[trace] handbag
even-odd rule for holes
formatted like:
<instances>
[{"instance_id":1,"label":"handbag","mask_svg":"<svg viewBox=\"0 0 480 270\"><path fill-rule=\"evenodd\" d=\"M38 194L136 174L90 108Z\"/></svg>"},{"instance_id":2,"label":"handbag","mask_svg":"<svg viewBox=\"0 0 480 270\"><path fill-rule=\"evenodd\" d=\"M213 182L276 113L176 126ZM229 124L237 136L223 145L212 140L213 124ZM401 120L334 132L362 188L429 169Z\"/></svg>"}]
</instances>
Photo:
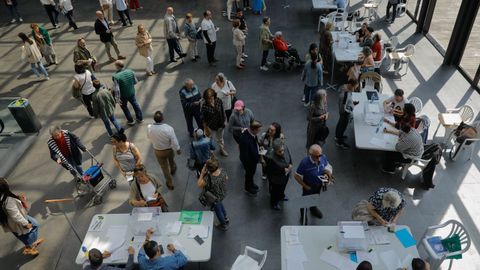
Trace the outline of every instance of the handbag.
<instances>
[{"instance_id":1,"label":"handbag","mask_svg":"<svg viewBox=\"0 0 480 270\"><path fill-rule=\"evenodd\" d=\"M218 202L218 197L210 191L209 190L210 184L211 186L210 179L210 175L207 175L206 180L207 184L200 195L199 198L200 203L204 206L208 206L209 207Z\"/></svg>"},{"instance_id":2,"label":"handbag","mask_svg":"<svg viewBox=\"0 0 480 270\"><path fill-rule=\"evenodd\" d=\"M319 128L318 134L317 134L319 142L320 141L325 141L329 134L329 129L324 122Z\"/></svg>"}]
</instances>

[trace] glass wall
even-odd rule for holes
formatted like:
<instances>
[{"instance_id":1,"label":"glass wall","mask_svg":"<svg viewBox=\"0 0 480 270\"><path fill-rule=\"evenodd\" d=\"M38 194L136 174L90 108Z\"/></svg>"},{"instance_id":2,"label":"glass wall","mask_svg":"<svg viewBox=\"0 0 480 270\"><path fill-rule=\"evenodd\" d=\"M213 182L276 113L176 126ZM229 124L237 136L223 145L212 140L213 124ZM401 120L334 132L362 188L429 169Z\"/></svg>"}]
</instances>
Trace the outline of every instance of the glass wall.
<instances>
[{"instance_id":1,"label":"glass wall","mask_svg":"<svg viewBox=\"0 0 480 270\"><path fill-rule=\"evenodd\" d=\"M460 66L468 75L472 80L475 75L480 64L480 11L476 17L475 23L473 27L466 47L461 61Z\"/></svg>"},{"instance_id":2,"label":"glass wall","mask_svg":"<svg viewBox=\"0 0 480 270\"><path fill-rule=\"evenodd\" d=\"M454 27L461 3L463 1L457 0L453 1L449 0L437 0L429 32L432 37L446 50Z\"/></svg>"},{"instance_id":3,"label":"glass wall","mask_svg":"<svg viewBox=\"0 0 480 270\"><path fill-rule=\"evenodd\" d=\"M418 20L418 14L420 11L421 6L422 2L422 0L407 0L407 10L414 16L415 20Z\"/></svg>"}]
</instances>

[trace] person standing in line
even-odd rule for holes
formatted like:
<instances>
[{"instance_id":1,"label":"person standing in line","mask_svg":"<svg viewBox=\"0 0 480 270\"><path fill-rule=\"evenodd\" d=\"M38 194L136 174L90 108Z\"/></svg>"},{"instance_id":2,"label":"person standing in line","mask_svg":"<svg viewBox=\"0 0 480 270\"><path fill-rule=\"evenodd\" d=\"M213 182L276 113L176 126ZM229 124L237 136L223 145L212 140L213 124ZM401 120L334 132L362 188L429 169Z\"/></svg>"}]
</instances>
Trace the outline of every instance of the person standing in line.
<instances>
[{"instance_id":1,"label":"person standing in line","mask_svg":"<svg viewBox=\"0 0 480 270\"><path fill-rule=\"evenodd\" d=\"M40 244L44 242L44 238L38 238L39 223L34 218L28 215L29 206L28 206L25 194L21 193L17 195L12 192L6 178L0 177L0 224L3 228L5 232L12 232L15 237L25 245L23 252L24 255L36 256L40 254L37 248Z\"/></svg>"},{"instance_id":2,"label":"person standing in line","mask_svg":"<svg viewBox=\"0 0 480 270\"><path fill-rule=\"evenodd\" d=\"M289 199L285 194L285 189L289 180L293 166L291 156L288 148L282 139L278 138L274 140L272 149L269 150L265 157L266 163L265 171L269 180L270 201L270 205L272 209L277 210L281 210L279 203L281 201L286 201Z\"/></svg>"},{"instance_id":3,"label":"person standing in line","mask_svg":"<svg viewBox=\"0 0 480 270\"><path fill-rule=\"evenodd\" d=\"M40 51L37 46L33 40L27 37L25 33L19 33L18 36L23 42L22 51L22 58L30 63L33 73L40 79L40 71L44 75L46 80L49 80L49 75L42 63L42 56Z\"/></svg>"},{"instance_id":4,"label":"person standing in line","mask_svg":"<svg viewBox=\"0 0 480 270\"><path fill-rule=\"evenodd\" d=\"M73 16L73 6L71 2L71 0L60 0L59 3L59 5L60 9L65 16L67 18L69 22L69 26L73 28L74 30L78 29L78 26L77 26Z\"/></svg>"},{"instance_id":5,"label":"person standing in line","mask_svg":"<svg viewBox=\"0 0 480 270\"><path fill-rule=\"evenodd\" d=\"M254 115L250 109L246 108L242 100L237 100L234 105L234 111L230 120L229 121L229 127L230 131L233 135L234 140L239 144L240 142L240 137L242 133L250 126L250 124L254 119Z\"/></svg>"},{"instance_id":6,"label":"person standing in line","mask_svg":"<svg viewBox=\"0 0 480 270\"><path fill-rule=\"evenodd\" d=\"M105 18L102 12L103 11L96 11L96 14L97 18L95 22L94 29L95 27L95 33L100 36L101 43L102 42L105 46L107 55L108 55L110 61L115 61L116 59L112 57L110 49L112 45L117 55L118 60L122 60L127 58L121 55L110 25Z\"/></svg>"},{"instance_id":7,"label":"person standing in line","mask_svg":"<svg viewBox=\"0 0 480 270\"><path fill-rule=\"evenodd\" d=\"M307 107L309 106L312 99L312 97L319 87L323 85L323 69L321 64L317 60L317 55L313 54L310 59L305 65L302 73L301 80L305 83L304 92L305 101L304 102L304 106Z\"/></svg>"},{"instance_id":8,"label":"person standing in line","mask_svg":"<svg viewBox=\"0 0 480 270\"><path fill-rule=\"evenodd\" d=\"M154 70L153 56L152 39L151 35L150 34L145 28L143 24L140 24L137 29L138 29L137 35L135 39L135 42L138 49L140 55L146 58L146 72L147 76L151 76L156 73Z\"/></svg>"},{"instance_id":9,"label":"person standing in line","mask_svg":"<svg viewBox=\"0 0 480 270\"><path fill-rule=\"evenodd\" d=\"M326 139L325 134L326 122L328 118L327 93L325 90L321 89L316 92L310 106L307 118L308 123L307 128L307 139L306 148L308 149L311 145L316 144L323 145Z\"/></svg>"},{"instance_id":10,"label":"person standing in line","mask_svg":"<svg viewBox=\"0 0 480 270\"><path fill-rule=\"evenodd\" d=\"M56 4L54 0L40 0L41 4L43 5L48 16L52 25L54 28L58 28L58 19L59 13L56 8Z\"/></svg>"},{"instance_id":11,"label":"person standing in line","mask_svg":"<svg viewBox=\"0 0 480 270\"><path fill-rule=\"evenodd\" d=\"M136 123L140 123L144 122L142 112L140 106L137 101L135 95L135 85L138 81L134 73L131 69L125 68L123 61L117 60L114 64L117 71L113 74L112 79L114 83L114 92L115 100L120 103L121 108L124 113L127 120L127 124L131 126ZM128 102L131 104L134 110L136 118L136 122L134 121L128 108Z\"/></svg>"},{"instance_id":12,"label":"person standing in line","mask_svg":"<svg viewBox=\"0 0 480 270\"><path fill-rule=\"evenodd\" d=\"M84 181L77 178L83 174L82 163L82 155L79 150L85 152L86 148L79 138L74 134L66 130L62 130L59 126L55 126L50 129L50 133L51 137L48 139L47 143L50 153L50 158L63 167L71 173L78 181Z\"/></svg>"},{"instance_id":13,"label":"person standing in line","mask_svg":"<svg viewBox=\"0 0 480 270\"><path fill-rule=\"evenodd\" d=\"M160 111L156 111L154 115L155 124L149 124L147 128L147 134L149 139L153 145L154 150L157 160L161 167L163 173L166 179L166 184L169 189L172 190L174 189L173 179L172 175L175 174L177 167L174 159L175 155L175 151L179 156L181 153L180 146L179 144L173 128L169 125L163 122L164 120L163 113Z\"/></svg>"},{"instance_id":14,"label":"person standing in line","mask_svg":"<svg viewBox=\"0 0 480 270\"><path fill-rule=\"evenodd\" d=\"M96 57L91 54L86 45L86 41L83 37L77 40L77 45L74 50L73 55L73 61L75 65L82 65L93 74L97 62Z\"/></svg>"},{"instance_id":15,"label":"person standing in line","mask_svg":"<svg viewBox=\"0 0 480 270\"><path fill-rule=\"evenodd\" d=\"M129 0L129 5L130 9L134 11L138 11L139 9L143 9L143 6L140 5L139 0Z\"/></svg>"},{"instance_id":16,"label":"person standing in line","mask_svg":"<svg viewBox=\"0 0 480 270\"><path fill-rule=\"evenodd\" d=\"M95 117L92 104L92 96L95 91L95 87L93 85L92 73L86 69L83 65L75 65L75 70L76 74L74 75L73 82L73 87L81 90L83 104L85 105L89 114L91 118Z\"/></svg>"},{"instance_id":17,"label":"person standing in line","mask_svg":"<svg viewBox=\"0 0 480 270\"><path fill-rule=\"evenodd\" d=\"M54 50L51 38L47 30L44 28L33 23L29 26L31 26L32 32L32 36L35 40L39 48L47 63L46 67L54 64L57 65L55 50Z\"/></svg>"},{"instance_id":18,"label":"person standing in line","mask_svg":"<svg viewBox=\"0 0 480 270\"><path fill-rule=\"evenodd\" d=\"M333 182L332 174L333 170L332 166L330 165L326 156L322 153L322 149L318 144L313 144L309 149L308 154L299 164L295 173L294 177L302 188L302 196L306 196L314 194L320 194L321 190L325 190L326 185ZM317 206L311 206L309 208L312 215L320 219L324 216ZM301 221L306 220L306 212L304 212L304 207L301 210Z\"/></svg>"},{"instance_id":19,"label":"person standing in line","mask_svg":"<svg viewBox=\"0 0 480 270\"><path fill-rule=\"evenodd\" d=\"M325 25L325 30L320 34L319 45L319 50L321 57L323 61L323 66L330 72L334 72L330 70L332 65L333 58L332 51L332 45L334 41L333 39L332 32L334 27L333 23L329 22Z\"/></svg>"},{"instance_id":20,"label":"person standing in line","mask_svg":"<svg viewBox=\"0 0 480 270\"><path fill-rule=\"evenodd\" d=\"M184 34L187 39L189 43L189 45L187 51L192 59L193 62L196 62L200 57L198 54L197 44L198 36L198 32L195 24L193 21L193 16L191 13L187 13L186 16L186 21L184 25Z\"/></svg>"},{"instance_id":21,"label":"person standing in line","mask_svg":"<svg viewBox=\"0 0 480 270\"><path fill-rule=\"evenodd\" d=\"M253 9L250 7L250 3L249 0L243 0L243 8L244 6L243 10L246 11L247 9L249 10Z\"/></svg>"},{"instance_id":22,"label":"person standing in line","mask_svg":"<svg viewBox=\"0 0 480 270\"><path fill-rule=\"evenodd\" d=\"M211 88L209 88L204 91L203 96L203 100L204 102L201 106L201 112L204 130L206 136L210 137L214 134L216 142L219 147L220 154L225 157L228 156L228 152L225 149L223 136L226 123L226 117L222 101L217 97L217 93Z\"/></svg>"},{"instance_id":23,"label":"person standing in line","mask_svg":"<svg viewBox=\"0 0 480 270\"><path fill-rule=\"evenodd\" d=\"M204 189L204 192L209 192L214 195L215 199L209 206L215 213L219 222L219 224L215 226L219 229L224 231L228 230L228 228L230 221L228 217L224 206L222 202L227 195L226 184L228 180L228 176L225 169L219 167L219 164L214 155L213 154L211 159L207 160L204 166L201 171L200 175L198 179L197 184L199 187Z\"/></svg>"},{"instance_id":24,"label":"person standing in line","mask_svg":"<svg viewBox=\"0 0 480 270\"><path fill-rule=\"evenodd\" d=\"M260 148L262 148L267 151L267 152L271 150L273 146L273 141L277 139L285 140L285 137L283 133L282 134L282 129L280 124L276 122L272 122L268 128L267 132L263 132L259 139L258 143ZM265 159L262 155L260 158L260 162L262 165L262 178L263 180L267 180L266 168L265 169L266 164Z\"/></svg>"},{"instance_id":25,"label":"person standing in line","mask_svg":"<svg viewBox=\"0 0 480 270\"><path fill-rule=\"evenodd\" d=\"M267 60L268 56L269 50L273 48L273 41L272 43L273 36L269 28L271 21L269 17L264 17L262 21L263 22L261 26L260 27L260 40L262 52L262 59L260 69L264 71L268 71L267 63L268 64L269 64Z\"/></svg>"},{"instance_id":26,"label":"person standing in line","mask_svg":"<svg viewBox=\"0 0 480 270\"><path fill-rule=\"evenodd\" d=\"M395 20L397 11L397 6L399 2L399 0L388 0L388 2L386 8L386 15L385 19L388 23L393 24ZM390 11L393 7L392 16L391 20L390 18Z\"/></svg>"},{"instance_id":27,"label":"person standing in line","mask_svg":"<svg viewBox=\"0 0 480 270\"><path fill-rule=\"evenodd\" d=\"M204 18L201 23L201 26L204 42L206 44L207 56L208 61L210 66L216 66L216 62L218 62L218 61L215 57L215 51L217 38L216 33L219 29L214 24L212 20L212 16L211 11L207 10L203 13Z\"/></svg>"},{"instance_id":28,"label":"person standing in line","mask_svg":"<svg viewBox=\"0 0 480 270\"><path fill-rule=\"evenodd\" d=\"M127 21L126 23L125 17L127 18L130 25L131 26L133 25L132 21L130 17L129 10L126 2L124 1L126 0L115 0L115 5L119 16L122 23L122 26L127 26Z\"/></svg>"},{"instance_id":29,"label":"person standing in line","mask_svg":"<svg viewBox=\"0 0 480 270\"><path fill-rule=\"evenodd\" d=\"M340 92L338 99L339 109L340 116L336 126L335 137L336 145L343 149L348 149L349 145L345 143L346 136L344 136L345 131L348 126L351 116L353 112L354 106L358 104L358 101L353 101L352 97L352 93L358 86L358 81L354 79L350 79L347 83L341 86L339 90Z\"/></svg>"},{"instance_id":30,"label":"person standing in line","mask_svg":"<svg viewBox=\"0 0 480 270\"><path fill-rule=\"evenodd\" d=\"M225 111L226 119L227 123L228 122L232 113L232 109L233 105L232 102L233 98L236 93L236 89L231 81L229 81L223 73L218 73L215 78L215 82L212 84L211 88L216 91L217 97L219 97L222 101L223 107Z\"/></svg>"},{"instance_id":31,"label":"person standing in line","mask_svg":"<svg viewBox=\"0 0 480 270\"><path fill-rule=\"evenodd\" d=\"M185 80L184 85L179 92L180 99L185 118L186 119L187 127L190 137L193 137L194 134L193 119L195 119L198 128L202 128L202 124L200 108L201 102L202 97L200 92L192 79L189 78Z\"/></svg>"},{"instance_id":32,"label":"person standing in line","mask_svg":"<svg viewBox=\"0 0 480 270\"><path fill-rule=\"evenodd\" d=\"M168 205L165 200L161 194L162 185L155 177L148 173L144 165L139 165L134 168L133 180L130 184L130 189L129 202L131 206L136 207L160 207L163 212L168 212Z\"/></svg>"},{"instance_id":33,"label":"person standing in line","mask_svg":"<svg viewBox=\"0 0 480 270\"><path fill-rule=\"evenodd\" d=\"M10 22L10 23L14 23L18 20L19 22L23 22L23 19L20 14L17 8L18 3L17 0L4 0L6 6L9 11L12 18Z\"/></svg>"},{"instance_id":34,"label":"person standing in line","mask_svg":"<svg viewBox=\"0 0 480 270\"><path fill-rule=\"evenodd\" d=\"M113 17L113 4L112 0L99 0L101 10L106 18L108 19L108 23L112 25L114 24Z\"/></svg>"},{"instance_id":35,"label":"person standing in line","mask_svg":"<svg viewBox=\"0 0 480 270\"><path fill-rule=\"evenodd\" d=\"M194 166L197 173L197 177L199 177L202 170L205 164L210 158L213 154L213 151L216 149L213 142L210 138L205 136L203 130L199 128L194 130L194 139L191 143L190 148L190 159L194 159Z\"/></svg>"},{"instance_id":36,"label":"person standing in line","mask_svg":"<svg viewBox=\"0 0 480 270\"><path fill-rule=\"evenodd\" d=\"M142 165L142 161L141 154L139 150L133 143L128 141L126 136L122 130L112 135L111 138L113 154L113 159L114 163L120 171L122 175L126 178L130 185L133 178L134 169L138 166Z\"/></svg>"},{"instance_id":37,"label":"person standing in line","mask_svg":"<svg viewBox=\"0 0 480 270\"><path fill-rule=\"evenodd\" d=\"M179 41L180 34L176 19L174 15L174 11L172 7L168 7L164 19L164 34L168 45L170 62L178 62L175 58L175 52L179 55L179 59L184 57L188 54L182 52Z\"/></svg>"},{"instance_id":38,"label":"person standing in line","mask_svg":"<svg viewBox=\"0 0 480 270\"><path fill-rule=\"evenodd\" d=\"M241 31L239 27L241 22L237 19L233 21L233 44L235 48L236 54L236 65L237 69L242 69L246 66L243 63L244 59L243 58L243 52L245 44L246 36L242 30Z\"/></svg>"},{"instance_id":39,"label":"person standing in line","mask_svg":"<svg viewBox=\"0 0 480 270\"><path fill-rule=\"evenodd\" d=\"M259 187L254 183L254 177L256 170L258 162L259 164L260 158L259 149L257 135L259 133L262 126L260 122L255 120L250 123L249 128L243 131L240 137L239 149L240 151L240 159L245 170L245 184L244 188L247 193L252 196L256 196L258 192Z\"/></svg>"},{"instance_id":40,"label":"person standing in line","mask_svg":"<svg viewBox=\"0 0 480 270\"><path fill-rule=\"evenodd\" d=\"M116 118L114 114L115 108L116 103L114 98L109 90L104 87L98 80L94 80L93 84L95 91L92 95L92 103L93 115L102 119L108 134L110 137L114 134L110 126L110 121L119 133L123 132L123 129Z\"/></svg>"}]
</instances>

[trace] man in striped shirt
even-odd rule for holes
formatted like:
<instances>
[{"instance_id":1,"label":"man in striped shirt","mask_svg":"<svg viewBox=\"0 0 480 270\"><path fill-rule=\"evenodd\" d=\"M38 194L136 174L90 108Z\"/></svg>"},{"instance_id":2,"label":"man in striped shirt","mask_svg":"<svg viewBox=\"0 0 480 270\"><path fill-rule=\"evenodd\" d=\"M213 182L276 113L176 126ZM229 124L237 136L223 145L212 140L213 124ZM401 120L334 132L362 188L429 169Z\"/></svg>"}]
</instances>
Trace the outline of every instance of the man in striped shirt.
<instances>
[{"instance_id":1,"label":"man in striped shirt","mask_svg":"<svg viewBox=\"0 0 480 270\"><path fill-rule=\"evenodd\" d=\"M400 126L400 130L390 130L384 129L384 132L392 134L399 136L398 142L395 146L396 152L387 152L386 156L383 163L382 170L384 173L394 174L395 168L396 163L407 163L412 160L408 158L421 158L423 154L424 150L423 140L421 136L416 129L411 127L409 123L405 123Z\"/></svg>"}]
</instances>

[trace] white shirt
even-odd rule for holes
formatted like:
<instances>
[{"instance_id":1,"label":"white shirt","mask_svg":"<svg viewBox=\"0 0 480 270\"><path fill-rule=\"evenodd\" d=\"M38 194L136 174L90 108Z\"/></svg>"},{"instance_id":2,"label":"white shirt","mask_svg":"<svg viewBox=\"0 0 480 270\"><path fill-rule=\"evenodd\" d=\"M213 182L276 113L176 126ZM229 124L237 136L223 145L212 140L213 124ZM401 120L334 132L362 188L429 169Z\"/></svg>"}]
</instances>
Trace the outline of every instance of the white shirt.
<instances>
[{"instance_id":1,"label":"white shirt","mask_svg":"<svg viewBox=\"0 0 480 270\"><path fill-rule=\"evenodd\" d=\"M221 99L223 104L224 110L230 110L232 106L232 96L228 95L231 91L236 92L236 90L232 82L227 80L226 80L224 84L223 88L221 88L214 82L211 87L217 93L217 97Z\"/></svg>"},{"instance_id":2,"label":"white shirt","mask_svg":"<svg viewBox=\"0 0 480 270\"><path fill-rule=\"evenodd\" d=\"M107 5L112 6L112 0L99 0L100 5Z\"/></svg>"},{"instance_id":3,"label":"white shirt","mask_svg":"<svg viewBox=\"0 0 480 270\"><path fill-rule=\"evenodd\" d=\"M213 20L208 20L204 18L201 23L201 27L202 31L207 31L208 36L211 42L215 42L217 38L216 37L216 30L215 26L212 21ZM208 42L204 36L204 42L207 43L209 43Z\"/></svg>"},{"instance_id":4,"label":"white shirt","mask_svg":"<svg viewBox=\"0 0 480 270\"><path fill-rule=\"evenodd\" d=\"M149 183L143 184L139 184L140 188L140 192L141 191L143 196L146 201L154 200L153 196L155 193L156 192L155 187L151 181L147 182Z\"/></svg>"},{"instance_id":5,"label":"white shirt","mask_svg":"<svg viewBox=\"0 0 480 270\"><path fill-rule=\"evenodd\" d=\"M84 74L78 74L74 75L74 79L77 80L82 88L81 90L82 94L87 95L88 95L92 94L95 90L91 77L92 75L90 71L88 70L86 70ZM83 84L83 88L82 86Z\"/></svg>"},{"instance_id":6,"label":"white shirt","mask_svg":"<svg viewBox=\"0 0 480 270\"><path fill-rule=\"evenodd\" d=\"M44 5L55 5L55 2L52 0L40 0L41 4Z\"/></svg>"},{"instance_id":7,"label":"white shirt","mask_svg":"<svg viewBox=\"0 0 480 270\"><path fill-rule=\"evenodd\" d=\"M116 9L119 11L122 11L127 9L128 8L126 4L125 0L115 0Z\"/></svg>"},{"instance_id":8,"label":"white shirt","mask_svg":"<svg viewBox=\"0 0 480 270\"><path fill-rule=\"evenodd\" d=\"M64 10L68 11L73 10L73 6L71 2L71 0L60 0L59 3L59 5L63 7Z\"/></svg>"},{"instance_id":9,"label":"white shirt","mask_svg":"<svg viewBox=\"0 0 480 270\"><path fill-rule=\"evenodd\" d=\"M170 125L162 123L157 123L153 124L149 124L147 128L147 135L153 145L153 148L157 150L163 150L172 149L176 151L180 149L180 147L176 136L174 130Z\"/></svg>"}]
</instances>

